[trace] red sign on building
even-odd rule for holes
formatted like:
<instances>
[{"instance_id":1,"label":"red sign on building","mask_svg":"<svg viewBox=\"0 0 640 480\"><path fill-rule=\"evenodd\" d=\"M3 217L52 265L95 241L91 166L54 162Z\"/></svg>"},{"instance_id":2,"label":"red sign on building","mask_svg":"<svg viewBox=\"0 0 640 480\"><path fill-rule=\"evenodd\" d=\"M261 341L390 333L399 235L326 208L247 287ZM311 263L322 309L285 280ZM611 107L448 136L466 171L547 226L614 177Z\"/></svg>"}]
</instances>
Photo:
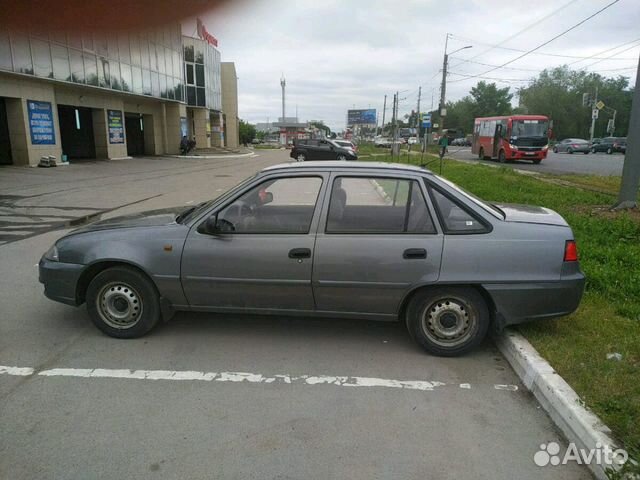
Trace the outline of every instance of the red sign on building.
<instances>
[{"instance_id":1,"label":"red sign on building","mask_svg":"<svg viewBox=\"0 0 640 480\"><path fill-rule=\"evenodd\" d=\"M216 47L218 46L218 40L211 34L208 31L199 17L197 20L197 33L200 38L207 41L210 44Z\"/></svg>"}]
</instances>

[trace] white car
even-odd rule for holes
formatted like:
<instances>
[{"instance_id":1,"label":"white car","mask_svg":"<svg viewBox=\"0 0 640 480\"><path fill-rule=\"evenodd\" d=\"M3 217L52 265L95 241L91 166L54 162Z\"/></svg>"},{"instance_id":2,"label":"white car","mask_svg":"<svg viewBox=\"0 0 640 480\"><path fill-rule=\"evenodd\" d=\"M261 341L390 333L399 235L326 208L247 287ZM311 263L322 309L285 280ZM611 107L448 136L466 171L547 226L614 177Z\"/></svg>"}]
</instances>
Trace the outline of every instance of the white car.
<instances>
[{"instance_id":1,"label":"white car","mask_svg":"<svg viewBox=\"0 0 640 480\"><path fill-rule=\"evenodd\" d=\"M340 139L336 139L332 141L339 146L343 148L348 148L355 152L358 150L356 145L352 142L348 140Z\"/></svg>"},{"instance_id":2,"label":"white car","mask_svg":"<svg viewBox=\"0 0 640 480\"><path fill-rule=\"evenodd\" d=\"M409 137L409 138L407 143L411 145L419 143L417 137Z\"/></svg>"}]
</instances>

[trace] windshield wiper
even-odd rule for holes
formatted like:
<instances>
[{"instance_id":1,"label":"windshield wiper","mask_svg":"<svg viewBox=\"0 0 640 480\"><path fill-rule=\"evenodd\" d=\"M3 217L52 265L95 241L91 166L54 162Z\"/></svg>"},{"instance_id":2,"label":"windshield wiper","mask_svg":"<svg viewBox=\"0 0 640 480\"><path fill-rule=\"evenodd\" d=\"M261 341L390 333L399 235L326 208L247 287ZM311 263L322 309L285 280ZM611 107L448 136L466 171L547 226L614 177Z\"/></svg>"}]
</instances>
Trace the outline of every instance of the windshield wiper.
<instances>
[{"instance_id":1,"label":"windshield wiper","mask_svg":"<svg viewBox=\"0 0 640 480\"><path fill-rule=\"evenodd\" d=\"M179 214L175 219L176 223L182 223L182 219L183 220L196 209L197 206L193 206L188 208Z\"/></svg>"}]
</instances>

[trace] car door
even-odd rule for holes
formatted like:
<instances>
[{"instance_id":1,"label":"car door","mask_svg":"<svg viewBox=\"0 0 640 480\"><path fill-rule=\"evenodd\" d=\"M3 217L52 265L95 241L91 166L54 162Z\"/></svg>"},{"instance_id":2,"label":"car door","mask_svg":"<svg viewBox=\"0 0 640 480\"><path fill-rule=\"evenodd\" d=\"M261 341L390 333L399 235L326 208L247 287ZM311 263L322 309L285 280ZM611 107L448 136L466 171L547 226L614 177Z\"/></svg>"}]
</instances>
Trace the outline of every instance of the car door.
<instances>
[{"instance_id":1,"label":"car door","mask_svg":"<svg viewBox=\"0 0 640 480\"><path fill-rule=\"evenodd\" d=\"M413 285L435 283L439 276L443 238L434 221L434 213L428 202L423 182L409 175L364 174L354 173L333 173L320 221L314 254L313 287L317 311L347 313L362 313L391 317L395 316L402 300Z\"/></svg>"},{"instance_id":2,"label":"car door","mask_svg":"<svg viewBox=\"0 0 640 480\"><path fill-rule=\"evenodd\" d=\"M318 160L330 160L335 159L335 153L333 150L333 145L325 140L319 140L318 143L318 157L317 155Z\"/></svg>"},{"instance_id":3,"label":"car door","mask_svg":"<svg viewBox=\"0 0 640 480\"><path fill-rule=\"evenodd\" d=\"M319 211L316 205L326 182L326 173L306 173L298 175L284 174L262 177L222 205L213 209L193 226L184 245L181 274L183 289L190 305L196 309L228 309L309 311L314 309L311 279L316 227ZM214 234L202 233L202 224L211 216L217 227Z\"/></svg>"}]
</instances>

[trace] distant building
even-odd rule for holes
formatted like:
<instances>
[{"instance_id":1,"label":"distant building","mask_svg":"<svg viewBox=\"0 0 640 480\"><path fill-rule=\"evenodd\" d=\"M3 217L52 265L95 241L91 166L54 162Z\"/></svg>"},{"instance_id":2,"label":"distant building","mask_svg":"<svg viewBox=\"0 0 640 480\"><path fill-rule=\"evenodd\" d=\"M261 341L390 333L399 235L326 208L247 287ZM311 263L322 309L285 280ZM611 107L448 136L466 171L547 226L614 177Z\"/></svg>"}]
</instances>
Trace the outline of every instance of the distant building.
<instances>
[{"instance_id":1,"label":"distant building","mask_svg":"<svg viewBox=\"0 0 640 480\"><path fill-rule=\"evenodd\" d=\"M239 147L239 130L238 107L237 82L237 77L234 62L221 62L221 69L222 93L223 124L224 140L225 147L234 148Z\"/></svg>"},{"instance_id":2,"label":"distant building","mask_svg":"<svg viewBox=\"0 0 640 480\"><path fill-rule=\"evenodd\" d=\"M305 122L299 122L297 117L288 117L284 118L280 117L278 122L274 122L272 125L279 129L280 145L291 145L295 139L301 139L310 138L310 133L308 130L308 124Z\"/></svg>"}]
</instances>

